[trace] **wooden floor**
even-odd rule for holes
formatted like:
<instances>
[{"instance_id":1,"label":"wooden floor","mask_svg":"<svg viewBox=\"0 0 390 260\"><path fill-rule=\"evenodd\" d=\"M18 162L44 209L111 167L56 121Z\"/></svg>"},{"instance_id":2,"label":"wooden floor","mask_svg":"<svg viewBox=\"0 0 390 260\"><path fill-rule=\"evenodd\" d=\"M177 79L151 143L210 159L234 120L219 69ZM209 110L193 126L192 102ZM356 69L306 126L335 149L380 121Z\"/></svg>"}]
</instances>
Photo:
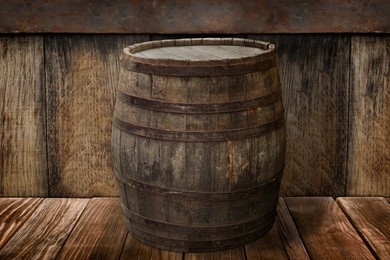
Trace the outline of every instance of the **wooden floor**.
<instances>
[{"instance_id":1,"label":"wooden floor","mask_svg":"<svg viewBox=\"0 0 390 260\"><path fill-rule=\"evenodd\" d=\"M186 259L321 259L390 259L390 199L378 197L370 198L340 198L336 200L326 197L302 197L300 198L281 198L278 207L278 218L274 226L266 236L251 244L231 250L209 253L178 253L159 250L140 243L129 235L125 228L119 198L66 199L43 198L0 198L0 259Z\"/></svg>"}]
</instances>

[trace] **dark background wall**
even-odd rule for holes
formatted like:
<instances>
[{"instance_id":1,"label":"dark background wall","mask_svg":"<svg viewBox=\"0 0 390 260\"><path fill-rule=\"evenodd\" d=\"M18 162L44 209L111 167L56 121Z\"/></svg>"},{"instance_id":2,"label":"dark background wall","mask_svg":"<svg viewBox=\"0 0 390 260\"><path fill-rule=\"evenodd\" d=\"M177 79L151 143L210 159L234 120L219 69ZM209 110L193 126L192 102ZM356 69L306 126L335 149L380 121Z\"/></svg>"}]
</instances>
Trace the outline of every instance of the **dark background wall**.
<instances>
[{"instance_id":1,"label":"dark background wall","mask_svg":"<svg viewBox=\"0 0 390 260\"><path fill-rule=\"evenodd\" d=\"M390 9L386 1L370 1L371 5L364 6L339 3L344 9L326 6L306 6L293 1L285 7L280 3L257 12L249 11L258 7L255 1L241 2L241 12L248 12L246 19L242 13L235 14L244 25L230 18L224 22L219 10L203 23L197 22L198 16L187 17L180 22L180 3L176 1L169 7L157 1L161 6L154 7L156 21L147 27L140 22L131 27L131 19L125 26L116 21L124 21L107 13L111 8L107 1L106 7L95 6L95 11L82 13L83 1L72 1L81 8L72 10L83 19L79 24L70 10L68 16L53 12L47 12L51 2L62 8L65 1L42 1L42 6L31 19L20 11L18 20L10 21L14 2L31 15L32 7L27 5L28 1L4 1L0 12L9 11L0 21L0 68L0 196L30 196L71 197L116 196L117 192L111 167L111 121L115 100L115 91L119 73L119 54L122 48L133 43L156 39L211 36L254 38L276 43L279 58L287 125L287 149L285 174L282 182L281 195L286 196L377 196L390 196L390 90L389 86L390 62L390 24L385 11ZM231 15L240 10L231 7L234 1L217 2L222 5L222 11ZM203 7L192 4L193 10L200 12L212 1L201 1ZM142 15L142 1L130 1ZM163 17L165 11L165 17L176 17L168 27ZM43 22L42 13L52 17L51 22ZM364 11L365 20L358 20L360 9ZM317 24L307 23L308 19L314 22L317 9ZM125 5L125 1L118 1L118 6ZM206 12L200 17L208 17Z\"/></svg>"}]
</instances>

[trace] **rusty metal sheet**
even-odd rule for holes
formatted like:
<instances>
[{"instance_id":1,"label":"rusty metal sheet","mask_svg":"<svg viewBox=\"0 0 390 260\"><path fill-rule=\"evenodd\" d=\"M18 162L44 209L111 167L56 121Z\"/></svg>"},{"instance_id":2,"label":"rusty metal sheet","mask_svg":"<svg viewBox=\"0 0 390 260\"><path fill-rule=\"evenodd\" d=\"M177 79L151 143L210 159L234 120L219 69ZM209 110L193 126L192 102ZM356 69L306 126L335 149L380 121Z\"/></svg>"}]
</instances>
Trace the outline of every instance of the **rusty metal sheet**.
<instances>
[{"instance_id":1,"label":"rusty metal sheet","mask_svg":"<svg viewBox=\"0 0 390 260\"><path fill-rule=\"evenodd\" d=\"M349 1L337 0L307 1L293 0L289 1L273 0L258 1L254 0L160 0L147 1L135 0L111 0L93 1L71 0L1 0L0 5L0 32L5 33L25 32L30 33L160 33L168 34L195 33L304 33L375 32L390 32L390 1L384 0Z\"/></svg>"}]
</instances>

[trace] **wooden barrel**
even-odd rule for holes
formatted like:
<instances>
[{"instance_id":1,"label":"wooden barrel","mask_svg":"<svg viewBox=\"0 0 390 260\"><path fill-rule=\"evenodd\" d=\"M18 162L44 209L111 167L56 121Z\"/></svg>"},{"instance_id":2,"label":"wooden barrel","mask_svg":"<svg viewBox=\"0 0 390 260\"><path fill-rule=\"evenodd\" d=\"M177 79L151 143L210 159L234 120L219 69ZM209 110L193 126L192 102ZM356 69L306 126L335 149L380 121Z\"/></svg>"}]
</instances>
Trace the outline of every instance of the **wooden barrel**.
<instances>
[{"instance_id":1,"label":"wooden barrel","mask_svg":"<svg viewBox=\"0 0 390 260\"><path fill-rule=\"evenodd\" d=\"M114 167L119 185L122 204L128 228L135 238L149 245L168 250L187 252L213 251L236 247L255 240L264 234L272 227L275 217L279 188L284 166L285 140L284 115L275 49L273 44L253 40L229 38L204 38L154 41L132 45L124 49L121 58L121 71L113 122L112 142Z\"/></svg>"}]
</instances>

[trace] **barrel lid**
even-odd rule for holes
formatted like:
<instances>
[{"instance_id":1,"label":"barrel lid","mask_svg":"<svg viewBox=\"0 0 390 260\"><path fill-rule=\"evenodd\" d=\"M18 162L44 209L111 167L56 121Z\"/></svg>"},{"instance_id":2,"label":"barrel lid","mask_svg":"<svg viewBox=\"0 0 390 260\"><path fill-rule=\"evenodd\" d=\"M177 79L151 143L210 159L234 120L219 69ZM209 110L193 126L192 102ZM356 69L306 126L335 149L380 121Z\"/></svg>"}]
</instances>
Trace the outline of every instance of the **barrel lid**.
<instances>
[{"instance_id":1,"label":"barrel lid","mask_svg":"<svg viewBox=\"0 0 390 260\"><path fill-rule=\"evenodd\" d=\"M149 74L180 76L206 76L221 75L244 74L262 70L274 65L274 52L275 46L269 43L250 39L230 38L193 38L191 39L182 39L151 41L132 45L124 48L121 58L121 63L123 67L131 71Z\"/></svg>"}]
</instances>

